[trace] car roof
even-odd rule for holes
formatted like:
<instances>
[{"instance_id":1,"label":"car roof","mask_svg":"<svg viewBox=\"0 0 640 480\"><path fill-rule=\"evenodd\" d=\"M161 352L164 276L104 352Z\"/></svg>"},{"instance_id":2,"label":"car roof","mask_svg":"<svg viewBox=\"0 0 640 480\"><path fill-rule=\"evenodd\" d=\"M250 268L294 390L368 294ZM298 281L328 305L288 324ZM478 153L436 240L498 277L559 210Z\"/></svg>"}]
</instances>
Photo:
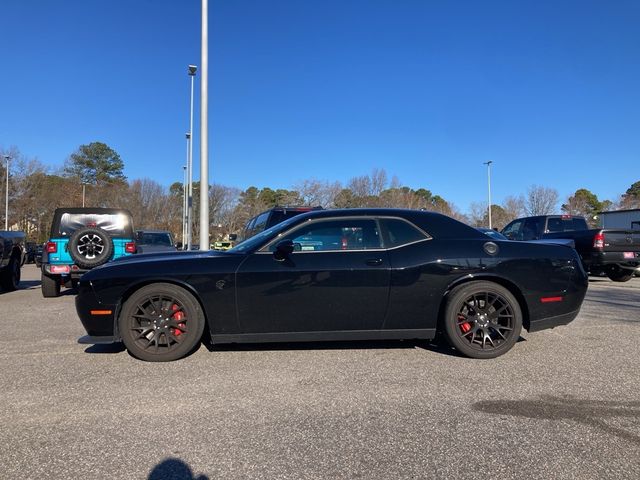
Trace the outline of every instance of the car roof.
<instances>
[{"instance_id":1,"label":"car roof","mask_svg":"<svg viewBox=\"0 0 640 480\"><path fill-rule=\"evenodd\" d=\"M129 210L121 208L105 208L101 207L97 208L89 207L73 207L71 208L57 208L53 214L56 215L65 213L76 214L114 214L123 213L132 216Z\"/></svg>"},{"instance_id":2,"label":"car roof","mask_svg":"<svg viewBox=\"0 0 640 480\"><path fill-rule=\"evenodd\" d=\"M431 211L393 208L351 208L347 209L341 209L315 210L301 214L295 217L297 225L307 220L323 218L357 216L388 217L393 217L402 218L413 223L429 234L442 238L474 237L479 238L485 238L485 235L474 228L467 225L446 215Z\"/></svg>"}]
</instances>

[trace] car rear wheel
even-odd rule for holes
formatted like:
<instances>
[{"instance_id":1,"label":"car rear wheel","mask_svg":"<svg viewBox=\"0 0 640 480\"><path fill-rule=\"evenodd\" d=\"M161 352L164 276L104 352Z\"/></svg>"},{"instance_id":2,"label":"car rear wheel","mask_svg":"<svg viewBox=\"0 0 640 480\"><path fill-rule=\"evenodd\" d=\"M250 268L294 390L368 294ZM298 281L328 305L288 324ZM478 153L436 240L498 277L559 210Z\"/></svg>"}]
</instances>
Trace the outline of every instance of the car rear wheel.
<instances>
[{"instance_id":1,"label":"car rear wheel","mask_svg":"<svg viewBox=\"0 0 640 480\"><path fill-rule=\"evenodd\" d=\"M59 279L57 276L52 276L48 275L43 272L41 278L41 288L43 297L47 298L58 297L60 294L61 287Z\"/></svg>"},{"instance_id":2,"label":"car rear wheel","mask_svg":"<svg viewBox=\"0 0 640 480\"><path fill-rule=\"evenodd\" d=\"M69 240L69 254L77 265L83 268L93 268L107 262L111 257L114 249L112 239L103 229L95 227L87 227L80 229L73 233Z\"/></svg>"},{"instance_id":3,"label":"car rear wheel","mask_svg":"<svg viewBox=\"0 0 640 480\"><path fill-rule=\"evenodd\" d=\"M634 275L634 270L629 270L617 267L607 270L607 277L611 280L615 282L626 282L632 279Z\"/></svg>"},{"instance_id":4,"label":"car rear wheel","mask_svg":"<svg viewBox=\"0 0 640 480\"><path fill-rule=\"evenodd\" d=\"M15 291L18 287L21 277L21 263L19 258L14 254L10 259L9 263L0 275L0 286L6 291Z\"/></svg>"},{"instance_id":5,"label":"car rear wheel","mask_svg":"<svg viewBox=\"0 0 640 480\"><path fill-rule=\"evenodd\" d=\"M505 288L492 282L478 281L465 284L455 288L449 293L444 320L444 330L450 345L463 354L472 358L485 359L497 357L509 351L518 339L522 328L522 313L518 302L512 294Z\"/></svg>"},{"instance_id":6,"label":"car rear wheel","mask_svg":"<svg viewBox=\"0 0 640 480\"><path fill-rule=\"evenodd\" d=\"M125 345L133 356L146 361L171 361L184 357L198 346L203 334L205 322L204 314L197 300L188 292L182 288L172 284L160 283L146 286L135 292L125 303L119 318L119 331Z\"/></svg>"}]
</instances>

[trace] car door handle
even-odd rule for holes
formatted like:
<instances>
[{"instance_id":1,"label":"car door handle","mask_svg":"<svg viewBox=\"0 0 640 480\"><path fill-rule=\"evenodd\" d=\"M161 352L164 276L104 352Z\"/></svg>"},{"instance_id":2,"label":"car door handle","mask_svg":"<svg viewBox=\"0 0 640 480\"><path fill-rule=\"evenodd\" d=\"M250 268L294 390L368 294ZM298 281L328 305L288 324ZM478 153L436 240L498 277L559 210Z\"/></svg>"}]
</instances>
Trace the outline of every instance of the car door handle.
<instances>
[{"instance_id":1,"label":"car door handle","mask_svg":"<svg viewBox=\"0 0 640 480\"><path fill-rule=\"evenodd\" d=\"M383 262L383 260L379 258L375 258L377 259L368 259L366 262L367 265L372 266L377 266L382 264Z\"/></svg>"}]
</instances>

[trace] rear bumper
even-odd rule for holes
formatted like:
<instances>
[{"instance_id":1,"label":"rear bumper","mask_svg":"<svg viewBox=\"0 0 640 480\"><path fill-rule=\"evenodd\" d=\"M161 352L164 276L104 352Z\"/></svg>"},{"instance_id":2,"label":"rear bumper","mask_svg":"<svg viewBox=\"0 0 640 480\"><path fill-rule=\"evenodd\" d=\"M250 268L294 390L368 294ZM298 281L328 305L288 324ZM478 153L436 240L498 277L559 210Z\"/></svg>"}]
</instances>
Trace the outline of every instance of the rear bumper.
<instances>
[{"instance_id":1,"label":"rear bumper","mask_svg":"<svg viewBox=\"0 0 640 480\"><path fill-rule=\"evenodd\" d=\"M632 258L625 258L625 251L615 252L593 252L590 257L589 264L590 269L603 269L609 266L617 266L621 268L632 269L638 268L640 265L640 251L630 250L626 253L633 253L634 257Z\"/></svg>"},{"instance_id":2,"label":"rear bumper","mask_svg":"<svg viewBox=\"0 0 640 480\"><path fill-rule=\"evenodd\" d=\"M534 332L559 326L568 324L576 318L580 311L579 309L574 311L567 313L551 317L549 317L537 320L531 320L528 331L530 332Z\"/></svg>"},{"instance_id":3,"label":"rear bumper","mask_svg":"<svg viewBox=\"0 0 640 480\"><path fill-rule=\"evenodd\" d=\"M74 264L54 264L46 263L42 265L42 271L48 275L53 276L58 275L64 277L68 277L72 279L77 279L81 278L83 274L90 270L81 268ZM57 270L61 268L68 267L68 272L61 271Z\"/></svg>"}]
</instances>

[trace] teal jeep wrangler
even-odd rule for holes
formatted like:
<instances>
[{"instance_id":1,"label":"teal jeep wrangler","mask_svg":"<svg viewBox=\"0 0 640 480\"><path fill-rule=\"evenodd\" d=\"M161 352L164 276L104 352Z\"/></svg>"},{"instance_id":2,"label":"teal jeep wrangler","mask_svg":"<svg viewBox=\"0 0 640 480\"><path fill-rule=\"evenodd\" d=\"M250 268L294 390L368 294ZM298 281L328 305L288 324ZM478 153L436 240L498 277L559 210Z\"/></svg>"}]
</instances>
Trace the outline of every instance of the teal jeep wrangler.
<instances>
[{"instance_id":1,"label":"teal jeep wrangler","mask_svg":"<svg viewBox=\"0 0 640 480\"><path fill-rule=\"evenodd\" d=\"M50 237L43 250L42 259L42 293L44 297L56 297L60 295L61 286L75 287L82 274L113 259L136 253L131 213L125 209L102 208L58 208L54 214Z\"/></svg>"}]
</instances>

